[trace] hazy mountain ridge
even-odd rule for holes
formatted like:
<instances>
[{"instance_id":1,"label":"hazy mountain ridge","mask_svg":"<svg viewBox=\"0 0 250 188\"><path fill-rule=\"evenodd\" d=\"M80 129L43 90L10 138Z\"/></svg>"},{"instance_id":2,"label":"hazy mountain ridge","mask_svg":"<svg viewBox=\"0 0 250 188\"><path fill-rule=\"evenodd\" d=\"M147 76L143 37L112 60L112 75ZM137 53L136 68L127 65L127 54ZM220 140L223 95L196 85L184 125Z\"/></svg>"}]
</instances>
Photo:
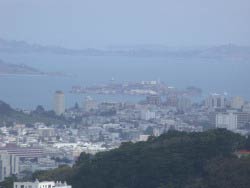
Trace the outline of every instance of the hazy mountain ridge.
<instances>
[{"instance_id":1,"label":"hazy mountain ridge","mask_svg":"<svg viewBox=\"0 0 250 188\"><path fill-rule=\"evenodd\" d=\"M246 46L240 46L232 44L208 47L177 48L173 48L161 45L149 45L119 46L115 46L104 49L91 48L81 49L71 49L55 46L45 46L37 44L30 44L26 42L22 41L12 41L0 39L0 52L11 53L51 53L56 54L75 55L98 56L123 56L146 57L156 57L179 58L196 58L215 59L222 60L220 59L242 61L246 62L250 61L250 47Z\"/></svg>"},{"instance_id":2,"label":"hazy mountain ridge","mask_svg":"<svg viewBox=\"0 0 250 188\"><path fill-rule=\"evenodd\" d=\"M90 55L98 55L103 53L99 50L95 49L90 49L90 48L83 50L69 49L61 47L55 46L45 46L37 44L30 44L24 41L9 40L1 39L0 37L0 52L15 53L47 53L66 54L73 55L77 54Z\"/></svg>"}]
</instances>

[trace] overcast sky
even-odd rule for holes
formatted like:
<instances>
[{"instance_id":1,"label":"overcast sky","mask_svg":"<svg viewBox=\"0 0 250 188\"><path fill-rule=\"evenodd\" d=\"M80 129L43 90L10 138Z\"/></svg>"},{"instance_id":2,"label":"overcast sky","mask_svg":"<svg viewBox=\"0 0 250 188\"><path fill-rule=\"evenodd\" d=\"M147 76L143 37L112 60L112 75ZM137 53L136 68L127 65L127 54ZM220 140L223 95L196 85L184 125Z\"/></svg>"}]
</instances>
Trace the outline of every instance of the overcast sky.
<instances>
[{"instance_id":1,"label":"overcast sky","mask_svg":"<svg viewBox=\"0 0 250 188\"><path fill-rule=\"evenodd\" d=\"M74 48L93 47L122 44L162 44L170 46L215 45L233 43L241 45L250 45L250 0L0 0L0 38L20 40L24 40L33 43L57 45Z\"/></svg>"}]
</instances>

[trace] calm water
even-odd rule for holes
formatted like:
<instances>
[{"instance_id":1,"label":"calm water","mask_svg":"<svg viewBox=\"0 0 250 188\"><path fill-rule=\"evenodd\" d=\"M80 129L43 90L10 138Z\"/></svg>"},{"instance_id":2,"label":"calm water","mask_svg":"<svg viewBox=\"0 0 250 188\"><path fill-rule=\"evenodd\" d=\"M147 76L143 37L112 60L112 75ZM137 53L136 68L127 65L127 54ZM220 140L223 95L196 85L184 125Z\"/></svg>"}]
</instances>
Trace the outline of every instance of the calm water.
<instances>
[{"instance_id":1,"label":"calm water","mask_svg":"<svg viewBox=\"0 0 250 188\"><path fill-rule=\"evenodd\" d=\"M160 79L169 85L179 88L184 88L188 86L196 86L202 88L205 94L212 92L219 92L217 93L227 92L231 95L241 95L250 100L250 62L245 63L212 61L195 59L195 60L157 58L115 57L92 57L78 56L56 55L18 54L20 55L0 54L0 59L13 63L23 63L39 69L46 72L54 72L52 71L62 72L75 75L71 77L25 76L18 76L14 75L8 76L0 76L0 99L5 101L16 107L29 109L34 108L39 104L43 105L48 109L52 108L53 92L59 89L65 91L67 106L71 106L76 102L82 103L84 95L75 95L68 93L72 85L80 85L84 86L96 84L107 83L113 77L116 82L129 81L152 80ZM119 101L138 101L142 97L116 96L94 96L95 99L108 101L112 100Z\"/></svg>"}]
</instances>

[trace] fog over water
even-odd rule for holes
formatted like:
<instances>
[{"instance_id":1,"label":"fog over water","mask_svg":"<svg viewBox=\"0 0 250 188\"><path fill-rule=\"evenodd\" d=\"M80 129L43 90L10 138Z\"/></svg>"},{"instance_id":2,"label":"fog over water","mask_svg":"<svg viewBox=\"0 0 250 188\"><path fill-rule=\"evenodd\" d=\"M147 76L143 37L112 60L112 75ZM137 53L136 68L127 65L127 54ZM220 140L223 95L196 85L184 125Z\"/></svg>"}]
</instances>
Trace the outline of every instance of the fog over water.
<instances>
[{"instance_id":1,"label":"fog over water","mask_svg":"<svg viewBox=\"0 0 250 188\"><path fill-rule=\"evenodd\" d=\"M108 46L159 45L170 47L188 47L213 46L227 44L234 44L242 46L250 46L250 26L249 22L250 14L250 0L190 0L186 1L160 0L127 0L123 1L113 0L44 0L40 1L28 0L0 0L0 39L24 41L30 44L53 45L73 49L98 48L103 49ZM33 108L39 104L51 109L53 93L58 89L65 91L66 95L67 107L73 105L75 101L81 102L85 96L70 95L68 92L73 85L81 85L85 86L95 84L108 83L113 76L116 82L148 80L155 80L160 79L170 85L179 88L184 88L188 86L195 86L203 89L204 95L210 92L216 92L220 93L227 92L231 95L241 95L246 98L250 98L249 76L250 62L243 63L220 61L214 61L202 59L171 59L154 57L144 58L117 56L110 57L106 56L101 57L42 54L17 53L13 54L0 52L0 58L6 62L20 64L22 63L46 72L56 71L74 75L73 77L23 76L11 75L0 76L0 99L5 101L16 107L25 108ZM137 101L142 98L134 97L115 96L116 98L108 96L96 97L100 100Z\"/></svg>"},{"instance_id":2,"label":"fog over water","mask_svg":"<svg viewBox=\"0 0 250 188\"><path fill-rule=\"evenodd\" d=\"M150 80L157 80L159 79L167 84L181 89L190 86L200 87L203 91L204 96L212 92L222 93L227 92L231 95L241 95L248 99L250 95L250 90L249 83L250 77L249 73L250 67L250 63L222 62L220 61L216 62L208 60L200 59L187 60L183 59L173 59L150 57L151 58L125 57L95 57L79 56L57 55L43 55L37 56L37 54L16 55L2 54L1 57L10 62L24 63L46 72L63 72L72 75L71 77L39 76L17 76L13 75L5 76L0 76L0 98L5 101L16 107L25 108L35 108L39 103L49 109L52 107L53 94L55 90L63 90L66 94L67 107L73 106L75 102L83 103L84 95L69 94L69 91L73 85L88 86L109 83L113 76L116 82ZM143 97L123 96L93 96L96 100L103 101L130 101L134 102L143 99Z\"/></svg>"}]
</instances>

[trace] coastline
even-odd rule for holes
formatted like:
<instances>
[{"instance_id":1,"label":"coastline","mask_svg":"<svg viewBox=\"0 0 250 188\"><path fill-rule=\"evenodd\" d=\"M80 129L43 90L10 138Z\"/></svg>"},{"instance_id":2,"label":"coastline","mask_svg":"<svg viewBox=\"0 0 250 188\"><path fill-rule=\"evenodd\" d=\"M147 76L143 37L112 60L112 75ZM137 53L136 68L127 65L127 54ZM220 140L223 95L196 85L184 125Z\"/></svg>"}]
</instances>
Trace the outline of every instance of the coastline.
<instances>
[{"instance_id":1,"label":"coastline","mask_svg":"<svg viewBox=\"0 0 250 188\"><path fill-rule=\"evenodd\" d=\"M0 73L0 76L4 76L2 77L7 76L32 76L30 77L35 76L49 76L46 74L35 74L21 73Z\"/></svg>"},{"instance_id":2,"label":"coastline","mask_svg":"<svg viewBox=\"0 0 250 188\"><path fill-rule=\"evenodd\" d=\"M41 76L56 77L70 77L70 75L62 74L56 73L58 74L50 73L43 73L37 74L33 73L35 74L31 73L0 73L0 77L15 76L21 76L36 77Z\"/></svg>"}]
</instances>

